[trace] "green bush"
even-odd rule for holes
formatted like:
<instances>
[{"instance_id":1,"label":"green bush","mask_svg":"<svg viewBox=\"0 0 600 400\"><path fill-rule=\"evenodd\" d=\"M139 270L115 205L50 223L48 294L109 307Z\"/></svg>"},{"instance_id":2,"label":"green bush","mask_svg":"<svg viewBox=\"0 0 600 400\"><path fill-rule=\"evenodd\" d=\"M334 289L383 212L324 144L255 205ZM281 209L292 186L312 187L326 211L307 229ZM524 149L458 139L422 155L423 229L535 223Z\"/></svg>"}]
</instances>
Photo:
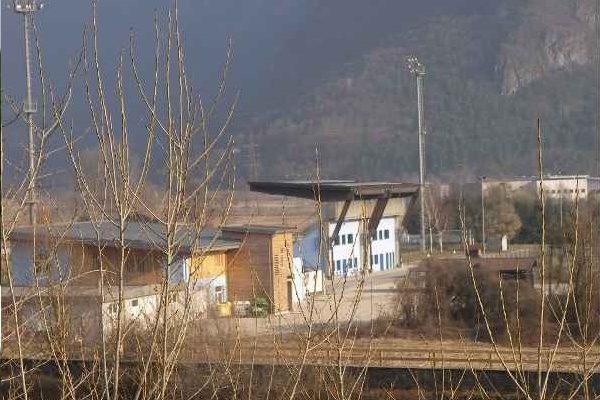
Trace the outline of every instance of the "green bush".
<instances>
[{"instance_id":1,"label":"green bush","mask_svg":"<svg viewBox=\"0 0 600 400\"><path fill-rule=\"evenodd\" d=\"M252 314L256 317L262 317L266 316L269 310L270 306L270 304L267 298L261 296L257 296L256 298L255 296L252 306Z\"/></svg>"}]
</instances>

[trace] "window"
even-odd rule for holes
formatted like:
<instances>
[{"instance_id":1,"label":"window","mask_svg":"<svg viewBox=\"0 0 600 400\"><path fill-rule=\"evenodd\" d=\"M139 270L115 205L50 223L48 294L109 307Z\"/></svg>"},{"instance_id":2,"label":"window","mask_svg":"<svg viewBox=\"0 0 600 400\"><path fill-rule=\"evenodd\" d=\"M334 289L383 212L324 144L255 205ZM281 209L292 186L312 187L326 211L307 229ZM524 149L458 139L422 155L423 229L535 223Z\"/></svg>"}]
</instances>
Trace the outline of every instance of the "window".
<instances>
[{"instance_id":1,"label":"window","mask_svg":"<svg viewBox=\"0 0 600 400\"><path fill-rule=\"evenodd\" d=\"M390 235L390 232L387 228L385 231L384 229L384 237L385 239L389 239Z\"/></svg>"},{"instance_id":2,"label":"window","mask_svg":"<svg viewBox=\"0 0 600 400\"><path fill-rule=\"evenodd\" d=\"M377 254L375 255L374 256L374 264L377 265L379 260L379 255Z\"/></svg>"},{"instance_id":3,"label":"window","mask_svg":"<svg viewBox=\"0 0 600 400\"><path fill-rule=\"evenodd\" d=\"M339 245L340 243L339 235L335 237L334 241L334 245Z\"/></svg>"},{"instance_id":4,"label":"window","mask_svg":"<svg viewBox=\"0 0 600 400\"><path fill-rule=\"evenodd\" d=\"M346 235L342 235L341 238L341 242L343 245L346 244Z\"/></svg>"},{"instance_id":5,"label":"window","mask_svg":"<svg viewBox=\"0 0 600 400\"><path fill-rule=\"evenodd\" d=\"M379 238L378 236L379 240L381 240L383 239L383 232L384 231L380 230L378 232Z\"/></svg>"},{"instance_id":6,"label":"window","mask_svg":"<svg viewBox=\"0 0 600 400\"><path fill-rule=\"evenodd\" d=\"M354 261L354 268L358 268L357 258L355 256Z\"/></svg>"},{"instance_id":7,"label":"window","mask_svg":"<svg viewBox=\"0 0 600 400\"><path fill-rule=\"evenodd\" d=\"M353 242L353 234L348 234L348 236L347 240L348 244L352 244Z\"/></svg>"},{"instance_id":8,"label":"window","mask_svg":"<svg viewBox=\"0 0 600 400\"><path fill-rule=\"evenodd\" d=\"M378 240L377 239L377 232L375 231L372 235L371 237L372 241Z\"/></svg>"},{"instance_id":9,"label":"window","mask_svg":"<svg viewBox=\"0 0 600 400\"><path fill-rule=\"evenodd\" d=\"M342 261L338 260L336 262L336 270L339 271L341 270L341 262Z\"/></svg>"},{"instance_id":10,"label":"window","mask_svg":"<svg viewBox=\"0 0 600 400\"><path fill-rule=\"evenodd\" d=\"M135 299L131 301L131 306L133 307L137 307L138 305L138 301L139 300Z\"/></svg>"},{"instance_id":11,"label":"window","mask_svg":"<svg viewBox=\"0 0 600 400\"><path fill-rule=\"evenodd\" d=\"M214 294L216 303L224 303L225 301L224 294L224 290L223 286L216 286L215 289Z\"/></svg>"},{"instance_id":12,"label":"window","mask_svg":"<svg viewBox=\"0 0 600 400\"><path fill-rule=\"evenodd\" d=\"M52 254L44 246L40 246L36 251L34 262L34 273L37 275L41 275L48 276L49 274L54 260Z\"/></svg>"}]
</instances>

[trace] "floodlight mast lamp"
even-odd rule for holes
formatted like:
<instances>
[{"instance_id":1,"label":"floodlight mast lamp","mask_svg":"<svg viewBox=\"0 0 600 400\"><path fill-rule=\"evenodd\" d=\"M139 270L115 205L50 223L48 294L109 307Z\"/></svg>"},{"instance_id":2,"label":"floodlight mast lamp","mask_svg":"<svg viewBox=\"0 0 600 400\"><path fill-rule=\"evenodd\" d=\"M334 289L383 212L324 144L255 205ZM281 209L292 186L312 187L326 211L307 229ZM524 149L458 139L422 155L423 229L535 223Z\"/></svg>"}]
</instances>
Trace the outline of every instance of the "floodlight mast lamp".
<instances>
[{"instance_id":1,"label":"floodlight mast lamp","mask_svg":"<svg viewBox=\"0 0 600 400\"><path fill-rule=\"evenodd\" d=\"M25 117L28 129L28 137L29 141L28 148L28 157L29 159L27 201L29 210L29 224L34 225L37 219L36 201L37 203L35 172L35 155L34 124L33 117L37 110L37 105L33 99L32 88L31 44L31 31L33 24L33 15L42 8L43 4L37 0L14 0L13 7L14 12L23 16L24 24L24 45L26 80L26 97L23 103L23 113Z\"/></svg>"},{"instance_id":2,"label":"floodlight mast lamp","mask_svg":"<svg viewBox=\"0 0 600 400\"><path fill-rule=\"evenodd\" d=\"M425 74L425 66L414 56L409 56L407 59L408 70L416 77L417 91L418 125L419 166L419 187L420 209L420 227L421 249L423 253L426 251L425 218L425 175L424 142L425 131L424 126L424 112L423 89L423 85Z\"/></svg>"}]
</instances>

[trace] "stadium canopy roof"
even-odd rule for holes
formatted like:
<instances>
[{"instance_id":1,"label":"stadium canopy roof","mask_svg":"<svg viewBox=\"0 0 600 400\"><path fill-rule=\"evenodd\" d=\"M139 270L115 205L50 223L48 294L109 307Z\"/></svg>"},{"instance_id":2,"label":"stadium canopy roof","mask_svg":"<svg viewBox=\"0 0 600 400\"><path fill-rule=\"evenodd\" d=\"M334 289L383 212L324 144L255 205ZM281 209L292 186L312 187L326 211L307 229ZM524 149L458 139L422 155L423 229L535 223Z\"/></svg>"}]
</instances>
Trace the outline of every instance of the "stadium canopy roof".
<instances>
[{"instance_id":1,"label":"stadium canopy roof","mask_svg":"<svg viewBox=\"0 0 600 400\"><path fill-rule=\"evenodd\" d=\"M362 182L338 180L327 180L323 181L253 181L249 182L250 190L256 192L275 195L279 195L331 202L361 200L401 198L413 196L417 194L419 190L419 185L410 183L378 182Z\"/></svg>"}]
</instances>

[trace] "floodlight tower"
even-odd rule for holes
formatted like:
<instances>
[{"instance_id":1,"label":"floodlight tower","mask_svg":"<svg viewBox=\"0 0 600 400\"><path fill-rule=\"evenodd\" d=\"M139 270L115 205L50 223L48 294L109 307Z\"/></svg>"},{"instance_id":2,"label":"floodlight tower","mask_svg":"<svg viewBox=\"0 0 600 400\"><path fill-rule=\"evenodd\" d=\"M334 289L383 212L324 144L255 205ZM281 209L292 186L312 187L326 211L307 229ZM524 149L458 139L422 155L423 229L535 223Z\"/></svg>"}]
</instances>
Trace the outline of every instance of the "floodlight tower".
<instances>
[{"instance_id":1,"label":"floodlight tower","mask_svg":"<svg viewBox=\"0 0 600 400\"><path fill-rule=\"evenodd\" d=\"M424 117L423 86L425 74L425 66L414 56L409 56L407 59L407 63L409 70L416 78L417 90L418 126L419 165L419 187L420 209L420 225L421 249L423 253L426 251L425 220L425 187L424 142L426 132L424 126Z\"/></svg>"},{"instance_id":2,"label":"floodlight tower","mask_svg":"<svg viewBox=\"0 0 600 400\"><path fill-rule=\"evenodd\" d=\"M43 4L38 0L14 0L13 9L15 13L23 15L24 25L24 45L26 80L26 97L23 103L22 112L24 114L28 129L28 137L29 141L28 148L28 156L29 160L27 200L29 211L29 221L33 226L36 222L36 206L37 198L36 193L35 170L35 155L34 124L33 117L37 110L37 103L33 100L32 89L31 44L30 36L33 23L33 15L42 8Z\"/></svg>"}]
</instances>

